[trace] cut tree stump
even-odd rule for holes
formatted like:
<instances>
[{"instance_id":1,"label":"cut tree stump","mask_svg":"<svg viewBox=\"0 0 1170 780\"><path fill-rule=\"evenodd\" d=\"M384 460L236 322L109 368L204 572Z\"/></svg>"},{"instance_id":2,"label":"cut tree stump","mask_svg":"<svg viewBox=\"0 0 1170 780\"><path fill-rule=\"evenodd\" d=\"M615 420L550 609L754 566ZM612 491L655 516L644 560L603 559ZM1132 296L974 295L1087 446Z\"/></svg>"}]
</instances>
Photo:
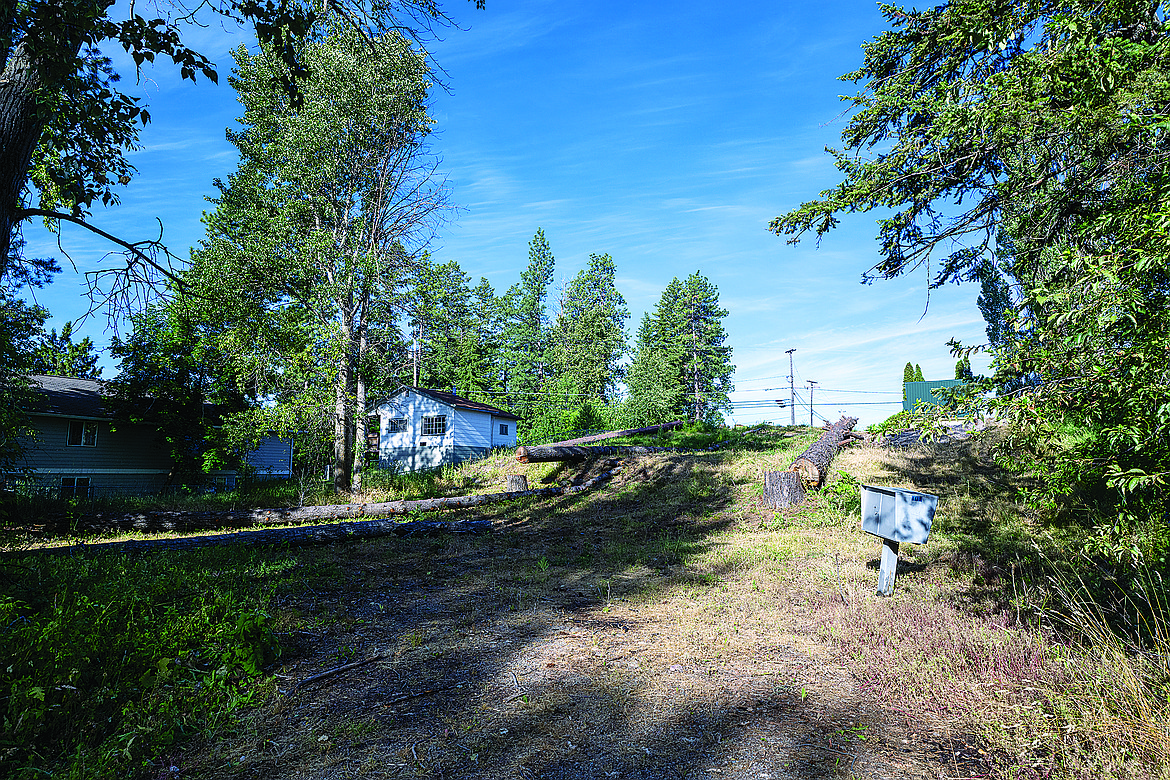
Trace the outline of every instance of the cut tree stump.
<instances>
[{"instance_id":1,"label":"cut tree stump","mask_svg":"<svg viewBox=\"0 0 1170 780\"><path fill-rule=\"evenodd\" d=\"M775 509L781 509L796 505L803 501L805 493L800 473L794 471L781 471L777 472L766 472L764 482L764 499L766 504Z\"/></svg>"},{"instance_id":2,"label":"cut tree stump","mask_svg":"<svg viewBox=\"0 0 1170 780\"><path fill-rule=\"evenodd\" d=\"M791 469L799 473L806 484L818 488L822 486L828 474L828 468L840 445L857 422L857 418L843 417L837 422L830 426L823 435L793 462Z\"/></svg>"},{"instance_id":3,"label":"cut tree stump","mask_svg":"<svg viewBox=\"0 0 1170 780\"><path fill-rule=\"evenodd\" d=\"M527 476L520 474L508 474L506 480L506 492L528 491L528 486Z\"/></svg>"}]
</instances>

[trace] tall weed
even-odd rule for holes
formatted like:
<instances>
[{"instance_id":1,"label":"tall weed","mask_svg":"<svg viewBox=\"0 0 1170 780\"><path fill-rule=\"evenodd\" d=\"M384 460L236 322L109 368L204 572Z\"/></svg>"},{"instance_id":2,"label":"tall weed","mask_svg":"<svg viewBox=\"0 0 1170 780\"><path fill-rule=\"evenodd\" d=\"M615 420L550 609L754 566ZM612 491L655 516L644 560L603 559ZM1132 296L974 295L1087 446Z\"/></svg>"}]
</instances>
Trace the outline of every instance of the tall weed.
<instances>
[{"instance_id":1,"label":"tall weed","mask_svg":"<svg viewBox=\"0 0 1170 780\"><path fill-rule=\"evenodd\" d=\"M265 608L273 590L272 578L255 571L255 552L218 550L184 554L160 554L141 558L107 555L90 558L26 558L6 566L4 588L0 596L0 710L5 725L0 740L0 776L34 777L55 774L101 778L134 775L177 740L220 724L255 694L250 680L279 655L280 646Z\"/></svg>"}]
</instances>

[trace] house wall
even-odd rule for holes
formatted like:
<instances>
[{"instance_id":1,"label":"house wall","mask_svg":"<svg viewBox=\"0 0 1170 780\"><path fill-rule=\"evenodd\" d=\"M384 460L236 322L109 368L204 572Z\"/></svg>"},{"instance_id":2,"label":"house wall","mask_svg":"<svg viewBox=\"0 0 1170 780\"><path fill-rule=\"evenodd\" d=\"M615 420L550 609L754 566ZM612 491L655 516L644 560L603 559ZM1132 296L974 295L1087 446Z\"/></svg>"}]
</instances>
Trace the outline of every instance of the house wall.
<instances>
[{"instance_id":1,"label":"house wall","mask_svg":"<svg viewBox=\"0 0 1170 780\"><path fill-rule=\"evenodd\" d=\"M60 488L62 477L89 477L91 494L157 492L165 483L173 463L157 437L157 429L151 426L123 423L112 427L109 421L97 421L98 430L95 446L70 446L67 442L71 418L34 416L32 422L37 434L33 438L24 440L25 453L21 467L30 471L32 480L39 486L48 489Z\"/></svg>"},{"instance_id":2,"label":"house wall","mask_svg":"<svg viewBox=\"0 0 1170 780\"><path fill-rule=\"evenodd\" d=\"M492 434L492 447L516 447L516 420L492 416L491 419L490 429ZM499 433L501 425L506 425L508 432L505 436Z\"/></svg>"},{"instance_id":3,"label":"house wall","mask_svg":"<svg viewBox=\"0 0 1170 780\"><path fill-rule=\"evenodd\" d=\"M452 408L429 398L406 390L378 408L380 433L379 442L379 464L384 467L396 467L406 471L415 471L438 467L446 462L447 452L454 440L455 421ZM443 436L422 436L422 417L446 414L448 421L447 430ZM393 433L389 432L390 419L401 418L406 420L405 430Z\"/></svg>"},{"instance_id":4,"label":"house wall","mask_svg":"<svg viewBox=\"0 0 1170 780\"><path fill-rule=\"evenodd\" d=\"M454 408L430 398L410 391L403 391L378 408L380 433L378 452L380 465L387 468L396 467L406 471L416 471L459 462L487 454L494 446L515 446L515 421L505 421L509 426L509 437L498 436L498 426L501 421L486 413ZM422 435L422 417L435 415L447 415L447 431L442 437ZM406 430L394 433L389 432L389 423L392 418L406 419Z\"/></svg>"},{"instance_id":5,"label":"house wall","mask_svg":"<svg viewBox=\"0 0 1170 780\"><path fill-rule=\"evenodd\" d=\"M458 441L458 446L475 448L482 450L490 449L492 445L492 415L463 409L454 409L455 433L454 441Z\"/></svg>"},{"instance_id":6,"label":"house wall","mask_svg":"<svg viewBox=\"0 0 1170 780\"><path fill-rule=\"evenodd\" d=\"M291 476L291 463L293 448L293 439L284 439L274 436L267 436L261 440L257 449L245 455L245 461L257 471L257 476L263 478L281 478Z\"/></svg>"},{"instance_id":7,"label":"house wall","mask_svg":"<svg viewBox=\"0 0 1170 780\"><path fill-rule=\"evenodd\" d=\"M157 493L166 486L172 463L155 426L87 420L99 426L95 446L67 445L70 422L78 418L34 416L31 421L37 432L34 438L24 440L25 454L19 468L37 488L52 492L61 489L61 478L89 478L88 494L92 496ZM245 456L246 460L256 466L261 477L289 477L292 441L270 436L262 440L256 451ZM209 484L214 485L217 477L222 477L229 489L236 484L235 471L217 471L208 475Z\"/></svg>"}]
</instances>

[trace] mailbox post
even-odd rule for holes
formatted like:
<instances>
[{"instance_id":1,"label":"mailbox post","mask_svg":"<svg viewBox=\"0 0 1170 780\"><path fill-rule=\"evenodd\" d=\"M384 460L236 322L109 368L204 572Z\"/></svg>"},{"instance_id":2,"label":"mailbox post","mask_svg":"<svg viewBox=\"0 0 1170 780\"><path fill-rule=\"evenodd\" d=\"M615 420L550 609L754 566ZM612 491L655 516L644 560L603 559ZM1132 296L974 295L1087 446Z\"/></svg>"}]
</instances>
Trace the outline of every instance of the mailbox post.
<instances>
[{"instance_id":1,"label":"mailbox post","mask_svg":"<svg viewBox=\"0 0 1170 780\"><path fill-rule=\"evenodd\" d=\"M899 544L903 542L918 544L923 544L927 542L937 504L937 496L899 488L861 485L862 530L882 538L883 544L877 591L878 595L889 596L893 594L897 568Z\"/></svg>"}]
</instances>

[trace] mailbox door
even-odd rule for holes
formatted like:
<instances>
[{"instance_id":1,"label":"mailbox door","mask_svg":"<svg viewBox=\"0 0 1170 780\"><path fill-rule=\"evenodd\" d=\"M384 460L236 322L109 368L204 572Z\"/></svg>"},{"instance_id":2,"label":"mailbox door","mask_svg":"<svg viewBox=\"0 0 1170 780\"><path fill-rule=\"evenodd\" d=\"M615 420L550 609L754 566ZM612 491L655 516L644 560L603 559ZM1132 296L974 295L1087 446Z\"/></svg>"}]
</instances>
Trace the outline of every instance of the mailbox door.
<instances>
[{"instance_id":1,"label":"mailbox door","mask_svg":"<svg viewBox=\"0 0 1170 780\"><path fill-rule=\"evenodd\" d=\"M862 485L862 530L883 538L892 538L895 531L895 523L896 493L892 490L877 487Z\"/></svg>"}]
</instances>

